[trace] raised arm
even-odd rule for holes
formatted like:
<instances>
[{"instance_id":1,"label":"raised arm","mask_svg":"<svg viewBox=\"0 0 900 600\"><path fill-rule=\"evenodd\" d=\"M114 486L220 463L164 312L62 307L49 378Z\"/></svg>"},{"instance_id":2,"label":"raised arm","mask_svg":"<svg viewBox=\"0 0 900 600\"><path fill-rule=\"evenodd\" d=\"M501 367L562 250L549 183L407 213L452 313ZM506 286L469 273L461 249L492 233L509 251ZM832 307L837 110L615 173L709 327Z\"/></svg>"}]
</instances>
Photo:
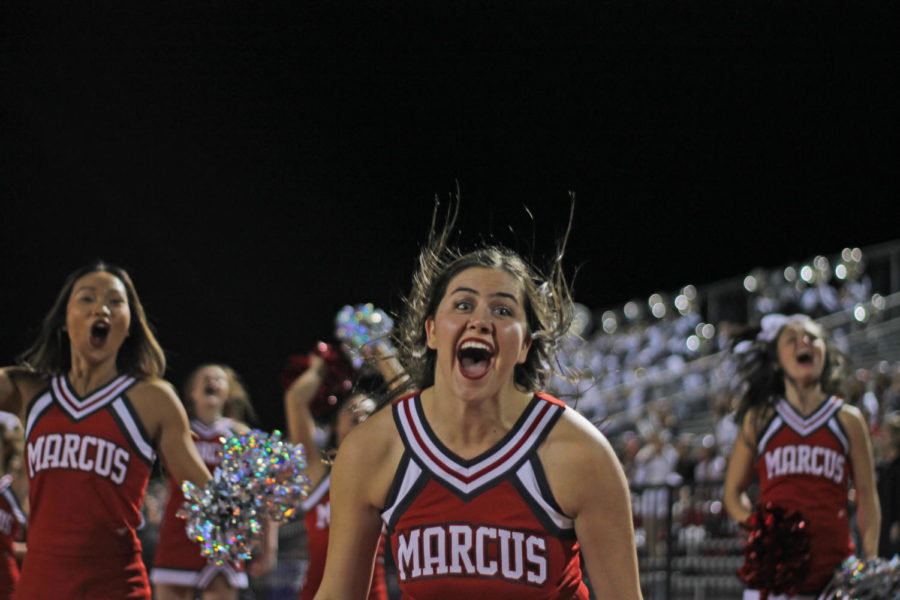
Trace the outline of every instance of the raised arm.
<instances>
[{"instance_id":1,"label":"raised arm","mask_svg":"<svg viewBox=\"0 0 900 600\"><path fill-rule=\"evenodd\" d=\"M294 444L302 444L306 450L307 462L306 474L313 485L321 481L327 471L326 467L320 459L318 449L315 442L315 423L310 408L310 404L321 385L326 375L326 363L320 356L314 353L309 354L309 367L300 376L295 379L285 392L284 401L285 414L290 441Z\"/></svg>"},{"instance_id":2,"label":"raised arm","mask_svg":"<svg viewBox=\"0 0 900 600\"><path fill-rule=\"evenodd\" d=\"M402 365L396 357L395 352L386 344L376 344L373 349L371 362L377 369L384 379L388 387L388 391L392 399L407 390L405 386L408 380L408 376Z\"/></svg>"},{"instance_id":3,"label":"raised arm","mask_svg":"<svg viewBox=\"0 0 900 600\"><path fill-rule=\"evenodd\" d=\"M873 453L871 441L863 414L855 407L845 405L841 410L839 418L849 437L853 484L856 491L857 521L862 548L866 558L872 558L878 555L881 520L881 511L875 482Z\"/></svg>"}]
</instances>

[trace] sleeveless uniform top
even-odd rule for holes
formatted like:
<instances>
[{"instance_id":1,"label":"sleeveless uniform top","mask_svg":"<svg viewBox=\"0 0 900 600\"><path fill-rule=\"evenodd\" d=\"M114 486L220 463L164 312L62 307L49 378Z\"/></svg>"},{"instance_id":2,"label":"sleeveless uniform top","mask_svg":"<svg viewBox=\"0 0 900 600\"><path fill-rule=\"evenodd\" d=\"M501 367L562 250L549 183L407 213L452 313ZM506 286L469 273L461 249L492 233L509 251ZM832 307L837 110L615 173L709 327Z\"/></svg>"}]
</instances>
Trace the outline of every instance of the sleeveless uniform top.
<instances>
[{"instance_id":1,"label":"sleeveless uniform top","mask_svg":"<svg viewBox=\"0 0 900 600\"><path fill-rule=\"evenodd\" d=\"M302 504L307 538L307 547L309 559L304 582L300 591L299 600L311 600L315 595L322 581L326 556L330 523L330 471L309 494Z\"/></svg>"},{"instance_id":2,"label":"sleeveless uniform top","mask_svg":"<svg viewBox=\"0 0 900 600\"><path fill-rule=\"evenodd\" d=\"M562 512L551 493L536 451L565 409L563 402L544 394L536 394L511 430L495 446L476 458L466 460L457 456L444 446L426 422L418 394L394 401L393 416L405 448L381 515L390 538L403 598L419 600L450 598L481 599L588 599L588 591L582 580L579 545L575 537L573 520Z\"/></svg>"},{"instance_id":3,"label":"sleeveless uniform top","mask_svg":"<svg viewBox=\"0 0 900 600\"><path fill-rule=\"evenodd\" d=\"M0 554L0 600L6 600L11 597L13 591L19 579L19 570L14 548L14 542L19 541L24 537L27 519L15 495L10 487L12 476L6 475L0 479Z\"/></svg>"},{"instance_id":4,"label":"sleeveless uniform top","mask_svg":"<svg viewBox=\"0 0 900 600\"><path fill-rule=\"evenodd\" d=\"M217 565L202 555L199 543L189 538L186 532L186 520L175 515L186 500L182 491L180 482L168 476L168 498L160 525L160 531L150 579L153 583L163 583L204 589L210 584L217 574L221 573L233 588L248 588L248 578L243 569L243 563ZM237 435L232 418L222 418L208 425L197 419L190 419L190 429L197 436L194 441L201 458L210 472L214 471L221 461L219 453L223 445L220 438L228 439Z\"/></svg>"},{"instance_id":5,"label":"sleeveless uniform top","mask_svg":"<svg viewBox=\"0 0 900 600\"><path fill-rule=\"evenodd\" d=\"M82 399L74 392L64 375L52 377L50 388L37 396L27 410L25 438L26 442L25 455L30 484L30 524L27 551L83 559L89 565L92 557L140 553L141 546L135 531L142 522L140 509L156 453L125 392L137 382L133 377L122 375Z\"/></svg>"},{"instance_id":6,"label":"sleeveless uniform top","mask_svg":"<svg viewBox=\"0 0 900 600\"><path fill-rule=\"evenodd\" d=\"M306 529L309 560L304 582L297 600L312 600L321 584L324 573L330 527L330 471L315 487L303 502L301 506L304 513L304 524ZM387 589L385 579L383 538L379 545L368 600L387 600Z\"/></svg>"},{"instance_id":7,"label":"sleeveless uniform top","mask_svg":"<svg viewBox=\"0 0 900 600\"><path fill-rule=\"evenodd\" d=\"M848 514L848 480L851 471L849 439L837 416L843 403L838 397L831 397L809 416L803 417L783 397L775 402L773 416L763 430L758 442L756 468L760 482L759 503L769 502L787 509L797 510L808 523L811 537L811 552L808 577L800 589L800 593L815 593L826 586L838 565L854 552Z\"/></svg>"}]
</instances>

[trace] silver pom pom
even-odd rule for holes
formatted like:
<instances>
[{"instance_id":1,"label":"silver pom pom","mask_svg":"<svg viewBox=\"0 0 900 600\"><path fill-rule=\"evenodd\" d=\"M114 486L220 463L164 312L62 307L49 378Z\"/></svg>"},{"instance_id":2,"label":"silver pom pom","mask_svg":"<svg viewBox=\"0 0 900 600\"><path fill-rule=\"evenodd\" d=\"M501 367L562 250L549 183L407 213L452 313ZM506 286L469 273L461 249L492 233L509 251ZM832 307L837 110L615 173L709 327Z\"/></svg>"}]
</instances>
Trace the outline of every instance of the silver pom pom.
<instances>
[{"instance_id":1,"label":"silver pom pom","mask_svg":"<svg viewBox=\"0 0 900 600\"><path fill-rule=\"evenodd\" d=\"M225 440L220 453L222 460L209 483L202 489L187 481L181 485L186 500L177 515L186 520L186 530L189 537L200 544L202 554L217 563L249 559L255 543L259 541L263 520L278 521L286 520L295 514L309 490L309 482L304 473L307 463L303 447L282 441L280 431L275 431L271 435L255 429L247 434Z\"/></svg>"}]
</instances>

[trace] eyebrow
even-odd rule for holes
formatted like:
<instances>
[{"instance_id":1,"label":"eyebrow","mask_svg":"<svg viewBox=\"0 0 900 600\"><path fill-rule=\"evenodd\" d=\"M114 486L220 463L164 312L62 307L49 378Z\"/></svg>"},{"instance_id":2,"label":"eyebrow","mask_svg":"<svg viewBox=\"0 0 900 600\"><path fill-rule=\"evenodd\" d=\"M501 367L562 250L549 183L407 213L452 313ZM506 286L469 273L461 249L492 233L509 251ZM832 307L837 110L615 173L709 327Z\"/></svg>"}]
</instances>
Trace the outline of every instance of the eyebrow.
<instances>
[{"instance_id":1,"label":"eyebrow","mask_svg":"<svg viewBox=\"0 0 900 600\"><path fill-rule=\"evenodd\" d=\"M492 297L502 297L507 298L518 304L518 300L513 294L505 292L497 292L489 295ZM452 293L463 292L468 292L477 295L481 295L478 291L472 288L464 287L461 286L455 289Z\"/></svg>"},{"instance_id":2,"label":"eyebrow","mask_svg":"<svg viewBox=\"0 0 900 600\"><path fill-rule=\"evenodd\" d=\"M97 287L90 285L83 285L76 288L70 293L73 295L83 290L88 291L97 292ZM107 293L113 292L122 295L126 295L124 291L116 288L110 288Z\"/></svg>"}]
</instances>

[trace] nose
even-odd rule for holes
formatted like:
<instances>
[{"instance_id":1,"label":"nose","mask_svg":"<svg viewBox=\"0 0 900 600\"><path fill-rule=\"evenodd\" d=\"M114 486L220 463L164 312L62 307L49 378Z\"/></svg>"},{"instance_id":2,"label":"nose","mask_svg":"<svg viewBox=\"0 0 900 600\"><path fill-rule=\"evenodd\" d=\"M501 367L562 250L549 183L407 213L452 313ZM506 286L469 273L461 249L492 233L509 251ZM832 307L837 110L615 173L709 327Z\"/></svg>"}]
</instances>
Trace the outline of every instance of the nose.
<instances>
[{"instance_id":1,"label":"nose","mask_svg":"<svg viewBox=\"0 0 900 600\"><path fill-rule=\"evenodd\" d=\"M105 315L110 315L111 311L107 302L100 302L95 310L95 313Z\"/></svg>"},{"instance_id":2,"label":"nose","mask_svg":"<svg viewBox=\"0 0 900 600\"><path fill-rule=\"evenodd\" d=\"M485 315L483 310L472 314L467 325L467 329L484 333L489 333L492 329L492 324L488 316Z\"/></svg>"}]
</instances>

